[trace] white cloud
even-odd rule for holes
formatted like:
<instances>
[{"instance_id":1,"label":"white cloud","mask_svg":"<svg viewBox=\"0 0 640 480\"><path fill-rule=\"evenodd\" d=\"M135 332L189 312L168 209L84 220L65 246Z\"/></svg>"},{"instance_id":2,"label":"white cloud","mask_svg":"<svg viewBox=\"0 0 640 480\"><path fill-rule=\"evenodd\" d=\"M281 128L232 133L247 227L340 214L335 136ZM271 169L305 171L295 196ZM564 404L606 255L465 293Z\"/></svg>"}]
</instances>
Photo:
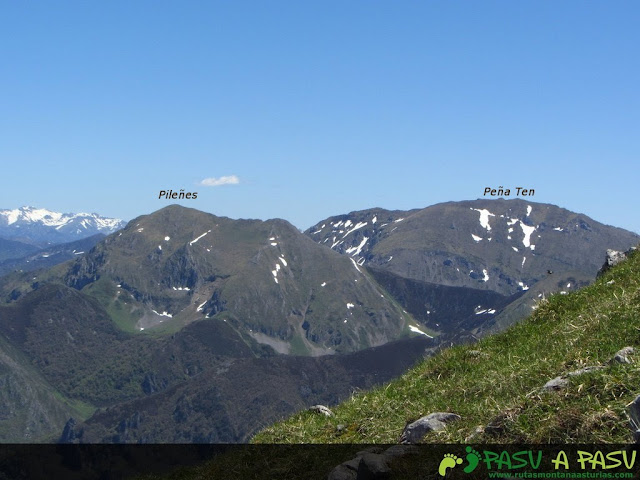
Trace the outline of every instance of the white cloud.
<instances>
[{"instance_id":1,"label":"white cloud","mask_svg":"<svg viewBox=\"0 0 640 480\"><path fill-rule=\"evenodd\" d=\"M240 182L239 178L235 174L230 176L223 176L218 178L212 177L203 179L200 183L200 185L205 186L209 186L214 187L223 185L234 184L239 184Z\"/></svg>"}]
</instances>

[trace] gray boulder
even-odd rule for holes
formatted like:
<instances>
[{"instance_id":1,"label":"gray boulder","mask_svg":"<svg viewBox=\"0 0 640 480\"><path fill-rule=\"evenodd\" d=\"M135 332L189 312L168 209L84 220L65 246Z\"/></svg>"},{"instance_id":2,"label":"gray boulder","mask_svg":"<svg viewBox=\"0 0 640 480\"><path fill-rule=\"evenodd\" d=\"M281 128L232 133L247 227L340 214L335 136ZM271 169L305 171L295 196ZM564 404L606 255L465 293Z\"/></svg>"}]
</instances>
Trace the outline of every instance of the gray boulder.
<instances>
[{"instance_id":1,"label":"gray boulder","mask_svg":"<svg viewBox=\"0 0 640 480\"><path fill-rule=\"evenodd\" d=\"M559 376L552 379L545 383L545 384L542 388L543 390L552 391L558 391L568 386L569 382L565 377Z\"/></svg>"},{"instance_id":2,"label":"gray boulder","mask_svg":"<svg viewBox=\"0 0 640 480\"><path fill-rule=\"evenodd\" d=\"M598 277L605 273L607 271L614 266L626 260L629 254L637 248L633 247L626 252L623 252L610 249L607 250L606 255L605 262L597 274Z\"/></svg>"},{"instance_id":3,"label":"gray boulder","mask_svg":"<svg viewBox=\"0 0 640 480\"><path fill-rule=\"evenodd\" d=\"M307 410L314 412L322 414L328 417L333 416L333 412L327 407L323 405L316 405L309 407L309 409Z\"/></svg>"},{"instance_id":4,"label":"gray boulder","mask_svg":"<svg viewBox=\"0 0 640 480\"><path fill-rule=\"evenodd\" d=\"M553 391L558 391L568 386L569 382L568 377L578 376L587 373L605 368L604 366L598 366L588 366L581 369L575 370L554 378L548 381L542 388L542 390Z\"/></svg>"},{"instance_id":5,"label":"gray boulder","mask_svg":"<svg viewBox=\"0 0 640 480\"><path fill-rule=\"evenodd\" d=\"M435 412L421 418L405 426L404 430L400 438L400 442L403 444L411 444L418 443L428 432L442 430L446 427L446 423L457 420L461 418L459 415L453 413Z\"/></svg>"},{"instance_id":6,"label":"gray boulder","mask_svg":"<svg viewBox=\"0 0 640 480\"><path fill-rule=\"evenodd\" d=\"M613 361L624 364L629 364L633 362L629 359L629 355L634 353L634 348L629 346L622 349L617 352L613 358Z\"/></svg>"},{"instance_id":7,"label":"gray boulder","mask_svg":"<svg viewBox=\"0 0 640 480\"><path fill-rule=\"evenodd\" d=\"M594 371L600 370L606 368L603 366L598 365L596 366L589 366L573 371L567 373L566 376L570 377L574 376L578 376L587 373Z\"/></svg>"}]
</instances>

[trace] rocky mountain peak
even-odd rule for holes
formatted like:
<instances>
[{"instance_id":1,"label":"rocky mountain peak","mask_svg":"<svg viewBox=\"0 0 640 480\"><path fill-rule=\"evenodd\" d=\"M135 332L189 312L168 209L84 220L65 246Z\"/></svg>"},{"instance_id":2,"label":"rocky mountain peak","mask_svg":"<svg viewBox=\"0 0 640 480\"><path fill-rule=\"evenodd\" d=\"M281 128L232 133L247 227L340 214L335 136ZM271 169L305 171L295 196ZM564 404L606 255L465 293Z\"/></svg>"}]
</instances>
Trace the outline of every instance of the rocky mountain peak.
<instances>
[{"instance_id":1,"label":"rocky mountain peak","mask_svg":"<svg viewBox=\"0 0 640 480\"><path fill-rule=\"evenodd\" d=\"M423 209L404 211L373 209L331 217L318 223L305 232L313 240L351 258L358 265L384 269L406 278L448 285L492 290L508 295L527 290L532 284L545 278L548 270L565 271L568 265L593 277L600 267L599 260L607 248L625 249L637 243L640 238L636 234L602 224L586 216L551 205L521 200L482 200L440 203Z\"/></svg>"},{"instance_id":2,"label":"rocky mountain peak","mask_svg":"<svg viewBox=\"0 0 640 480\"><path fill-rule=\"evenodd\" d=\"M69 242L85 238L99 233L108 234L123 228L126 223L120 219L104 217L96 213L64 213L52 211L47 209L24 206L19 208L0 210L0 237L19 240L28 243L45 245Z\"/></svg>"}]
</instances>

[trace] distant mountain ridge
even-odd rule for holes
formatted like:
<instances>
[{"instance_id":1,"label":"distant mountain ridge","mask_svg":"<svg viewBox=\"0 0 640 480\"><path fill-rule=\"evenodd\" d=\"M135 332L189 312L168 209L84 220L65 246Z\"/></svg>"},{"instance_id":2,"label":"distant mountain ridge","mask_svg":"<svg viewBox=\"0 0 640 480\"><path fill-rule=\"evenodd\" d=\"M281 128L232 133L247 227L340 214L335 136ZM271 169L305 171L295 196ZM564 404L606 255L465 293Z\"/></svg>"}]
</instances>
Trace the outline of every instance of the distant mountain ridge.
<instances>
[{"instance_id":1,"label":"distant mountain ridge","mask_svg":"<svg viewBox=\"0 0 640 480\"><path fill-rule=\"evenodd\" d=\"M362 269L367 269L381 286L391 293L401 306L425 327L446 334L441 340L458 342L472 340L480 335L501 330L528 315L540 299L553 292L568 292L589 284L595 277L608 249L624 251L640 242L640 235L600 223L583 214L577 213L552 205L521 200L481 199L472 201L447 202L420 209L404 211L375 208L329 217L304 232L317 243L347 256ZM475 297L477 304L470 303Z\"/></svg>"},{"instance_id":2,"label":"distant mountain ridge","mask_svg":"<svg viewBox=\"0 0 640 480\"><path fill-rule=\"evenodd\" d=\"M100 233L105 234L110 234L124 227L126 223L120 219L104 217L96 213L64 213L52 211L47 209L24 206L19 208L0 210L0 236L6 239L15 240L31 244L42 245L71 242Z\"/></svg>"},{"instance_id":3,"label":"distant mountain ridge","mask_svg":"<svg viewBox=\"0 0 640 480\"><path fill-rule=\"evenodd\" d=\"M30 254L32 254L38 251L39 247L21 242L18 241L5 239L0 237L0 263L10 260L24 257Z\"/></svg>"},{"instance_id":4,"label":"distant mountain ridge","mask_svg":"<svg viewBox=\"0 0 640 480\"><path fill-rule=\"evenodd\" d=\"M105 234L96 234L91 236L70 242L51 245L41 248L19 242L13 242L9 240L0 239L0 276L8 273L12 271L30 271L54 266L58 264L74 258L87 252L92 248L101 240L105 238ZM30 248L27 254L18 254L22 250L6 248L11 243ZM1 260L5 252L5 260Z\"/></svg>"},{"instance_id":5,"label":"distant mountain ridge","mask_svg":"<svg viewBox=\"0 0 640 480\"><path fill-rule=\"evenodd\" d=\"M607 249L626 250L640 241L640 236L632 232L600 223L586 216L552 205L520 200L481 200L449 202L409 211L392 211L381 209L370 209L329 217L304 232L313 240L350 257L359 265L380 268L405 278L451 286L457 286L492 290L509 296L547 277L549 271L561 272L570 269L594 278Z\"/></svg>"}]
</instances>

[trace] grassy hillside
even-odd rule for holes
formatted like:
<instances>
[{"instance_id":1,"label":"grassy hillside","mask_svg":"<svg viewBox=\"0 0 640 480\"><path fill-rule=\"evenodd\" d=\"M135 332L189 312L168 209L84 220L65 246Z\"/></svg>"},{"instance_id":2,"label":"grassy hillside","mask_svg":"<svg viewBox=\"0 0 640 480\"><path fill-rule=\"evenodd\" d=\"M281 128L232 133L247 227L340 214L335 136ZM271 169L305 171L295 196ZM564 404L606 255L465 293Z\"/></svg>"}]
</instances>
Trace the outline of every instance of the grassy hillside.
<instances>
[{"instance_id":1,"label":"grassy hillside","mask_svg":"<svg viewBox=\"0 0 640 480\"><path fill-rule=\"evenodd\" d=\"M86 403L68 398L55 389L31 363L26 359L24 354L13 347L0 335L0 403L3 407L0 416L0 443L27 443L55 441L60 432L59 425L63 425L71 417L83 419L90 416L94 409Z\"/></svg>"},{"instance_id":2,"label":"grassy hillside","mask_svg":"<svg viewBox=\"0 0 640 480\"><path fill-rule=\"evenodd\" d=\"M640 393L640 369L632 354L630 365L610 361L622 347L640 347L640 256L635 252L630 259L614 268L590 286L567 295L556 295L540 303L528 319L501 334L484 339L476 344L451 348L423 362L398 379L374 390L355 395L350 400L332 408L336 416L329 418L307 412L300 413L283 422L267 428L253 438L253 443L397 443L406 423L433 412L454 412L463 418L448 425L446 430L428 435L424 442L525 442L529 443L628 442L631 438L626 406ZM568 378L569 386L559 391L545 391L541 388L549 379L589 366L601 366L598 370Z\"/></svg>"}]
</instances>

